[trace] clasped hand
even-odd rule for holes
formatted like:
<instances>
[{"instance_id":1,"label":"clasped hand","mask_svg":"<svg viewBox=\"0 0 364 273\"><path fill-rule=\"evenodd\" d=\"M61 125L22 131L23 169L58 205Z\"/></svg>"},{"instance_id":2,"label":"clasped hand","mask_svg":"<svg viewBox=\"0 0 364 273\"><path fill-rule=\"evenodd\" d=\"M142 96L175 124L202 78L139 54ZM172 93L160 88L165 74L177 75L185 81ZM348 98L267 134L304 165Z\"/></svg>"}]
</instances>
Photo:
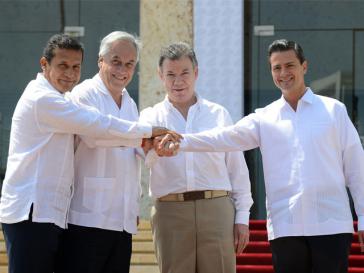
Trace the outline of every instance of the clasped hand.
<instances>
[{"instance_id":1,"label":"clasped hand","mask_svg":"<svg viewBox=\"0 0 364 273\"><path fill-rule=\"evenodd\" d=\"M143 144L142 146L144 150L145 154L151 149L154 148L156 152L159 156L173 156L177 154L179 147L180 140L182 139L182 136L176 132L168 129L164 127L157 127L153 127L152 138L148 139L143 139Z\"/></svg>"}]
</instances>

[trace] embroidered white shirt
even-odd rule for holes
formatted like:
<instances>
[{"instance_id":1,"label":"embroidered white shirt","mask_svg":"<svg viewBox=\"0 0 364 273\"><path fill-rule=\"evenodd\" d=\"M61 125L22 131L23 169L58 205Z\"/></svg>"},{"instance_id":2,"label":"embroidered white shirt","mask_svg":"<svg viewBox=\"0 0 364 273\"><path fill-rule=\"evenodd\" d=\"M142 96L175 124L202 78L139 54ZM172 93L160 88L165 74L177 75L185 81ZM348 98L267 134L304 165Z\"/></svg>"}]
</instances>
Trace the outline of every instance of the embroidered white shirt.
<instances>
[{"instance_id":1,"label":"embroidered white shirt","mask_svg":"<svg viewBox=\"0 0 364 273\"><path fill-rule=\"evenodd\" d=\"M85 107L80 107L59 92L46 80L42 74L38 74L36 79L29 83L17 104L12 120L9 151L6 174L3 184L0 206L0 221L4 223L15 223L28 219L31 205L33 204L33 221L53 223L63 228L67 226L67 215L71 199L74 170L73 162L74 156L74 133L109 139L125 139L128 144L132 138L151 137L152 130L150 126L102 115L95 108Z\"/></svg>"},{"instance_id":2,"label":"embroidered white shirt","mask_svg":"<svg viewBox=\"0 0 364 273\"><path fill-rule=\"evenodd\" d=\"M247 150L259 147L262 155L266 192L267 220L268 235L270 240L284 236L303 236L320 235L353 232L352 216L346 186L350 189L359 221L358 228L364 231L364 152L357 132L349 118L344 104L331 98L316 95L308 88L305 94L299 101L295 112L283 97L267 106L245 117L234 125L220 130L205 132L195 135L184 135L184 139L181 144L181 151L226 151Z\"/></svg>"},{"instance_id":3,"label":"embroidered white shirt","mask_svg":"<svg viewBox=\"0 0 364 273\"><path fill-rule=\"evenodd\" d=\"M147 164L151 167L150 180L150 190L152 197L157 198L172 193L177 193L200 190L223 190L230 191L233 202L236 210L235 223L248 224L249 218L249 211L253 202L251 196L249 175L245 160L242 152L220 153L197 152L181 153L174 157L165 157L158 158L153 150L147 154ZM164 126L180 133L195 133L217 127L220 128L232 124L231 118L226 109L219 105L198 97L197 102L189 108L187 119L186 121L182 115L169 101L166 96L165 100L155 105L154 107L145 109L141 113L140 120L155 125Z\"/></svg>"},{"instance_id":4,"label":"embroidered white shirt","mask_svg":"<svg viewBox=\"0 0 364 273\"><path fill-rule=\"evenodd\" d=\"M137 217L139 212L140 180L140 164L139 159L136 155L141 152L143 156L143 150L130 147L122 147L124 143L118 143L118 140L104 140L87 136L80 136L75 153L75 171L74 194L72 199L69 217L69 223L84 226L120 231L124 230L130 233L137 233ZM71 95L74 100L80 103L95 107L103 114L131 121L138 121L139 115L136 105L125 88L122 92L122 106L118 107L98 74L91 79L86 80L74 88ZM131 139L128 146L140 147L140 139Z\"/></svg>"}]
</instances>

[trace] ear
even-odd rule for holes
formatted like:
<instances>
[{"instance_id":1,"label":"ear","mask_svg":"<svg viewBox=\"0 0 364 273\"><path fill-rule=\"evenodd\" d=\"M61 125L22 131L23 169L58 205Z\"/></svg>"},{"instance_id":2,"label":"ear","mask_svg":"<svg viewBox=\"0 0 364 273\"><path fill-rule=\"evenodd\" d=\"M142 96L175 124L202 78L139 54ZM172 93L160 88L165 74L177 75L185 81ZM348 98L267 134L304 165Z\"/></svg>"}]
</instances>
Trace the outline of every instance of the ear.
<instances>
[{"instance_id":1,"label":"ear","mask_svg":"<svg viewBox=\"0 0 364 273\"><path fill-rule=\"evenodd\" d=\"M46 70L45 69L48 64L48 62L46 58L44 57L43 56L40 60L40 63L42 71Z\"/></svg>"},{"instance_id":2,"label":"ear","mask_svg":"<svg viewBox=\"0 0 364 273\"><path fill-rule=\"evenodd\" d=\"M100 56L98 59L98 68L101 69L101 65L103 61L103 58Z\"/></svg>"},{"instance_id":3,"label":"ear","mask_svg":"<svg viewBox=\"0 0 364 273\"><path fill-rule=\"evenodd\" d=\"M160 67L159 66L157 70L158 72L159 77L163 82L163 75L162 71Z\"/></svg>"},{"instance_id":4,"label":"ear","mask_svg":"<svg viewBox=\"0 0 364 273\"><path fill-rule=\"evenodd\" d=\"M198 77L198 67L197 65L194 69L195 79L199 78Z\"/></svg>"},{"instance_id":5,"label":"ear","mask_svg":"<svg viewBox=\"0 0 364 273\"><path fill-rule=\"evenodd\" d=\"M303 68L304 74L306 74L308 68L308 64L306 59L302 64Z\"/></svg>"}]
</instances>

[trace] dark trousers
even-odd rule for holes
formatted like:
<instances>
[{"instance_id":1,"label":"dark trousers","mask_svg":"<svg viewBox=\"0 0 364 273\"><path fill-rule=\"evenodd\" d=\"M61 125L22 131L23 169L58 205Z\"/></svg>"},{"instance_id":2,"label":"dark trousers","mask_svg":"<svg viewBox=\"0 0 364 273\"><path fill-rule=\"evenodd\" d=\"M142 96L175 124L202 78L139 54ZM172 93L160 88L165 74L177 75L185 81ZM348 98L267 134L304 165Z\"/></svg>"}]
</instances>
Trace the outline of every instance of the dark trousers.
<instances>
[{"instance_id":1,"label":"dark trousers","mask_svg":"<svg viewBox=\"0 0 364 273\"><path fill-rule=\"evenodd\" d=\"M62 265L63 263L62 273L127 273L129 272L132 247L132 235L126 232L114 231L102 229L78 226L70 224L67 230L65 230L63 244Z\"/></svg>"},{"instance_id":2,"label":"dark trousers","mask_svg":"<svg viewBox=\"0 0 364 273\"><path fill-rule=\"evenodd\" d=\"M346 233L341 234L316 236L302 236L282 237L270 241L274 268L276 273L348 273L348 259L352 238L352 234Z\"/></svg>"},{"instance_id":3,"label":"dark trousers","mask_svg":"<svg viewBox=\"0 0 364 273\"><path fill-rule=\"evenodd\" d=\"M53 224L47 223L39 223L33 222L30 220L12 224L2 224L3 231L9 260L9 273L48 273L59 272L58 269L59 265L58 262L59 248L63 231L63 229Z\"/></svg>"}]
</instances>

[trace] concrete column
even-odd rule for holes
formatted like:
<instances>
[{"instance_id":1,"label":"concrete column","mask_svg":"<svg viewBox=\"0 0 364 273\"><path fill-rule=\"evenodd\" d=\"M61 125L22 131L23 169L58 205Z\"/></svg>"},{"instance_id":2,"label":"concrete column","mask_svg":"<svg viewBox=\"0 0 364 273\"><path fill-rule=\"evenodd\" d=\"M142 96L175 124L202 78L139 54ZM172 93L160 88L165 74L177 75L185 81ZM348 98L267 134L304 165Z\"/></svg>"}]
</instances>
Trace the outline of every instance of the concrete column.
<instances>
[{"instance_id":1,"label":"concrete column","mask_svg":"<svg viewBox=\"0 0 364 273\"><path fill-rule=\"evenodd\" d=\"M141 53L140 64L139 99L139 106L140 110L152 105L164 99L165 94L157 74L158 59L161 46L167 45L172 42L183 41L191 44L193 40L193 0L140 0L140 35L143 46Z\"/></svg>"}]
</instances>

